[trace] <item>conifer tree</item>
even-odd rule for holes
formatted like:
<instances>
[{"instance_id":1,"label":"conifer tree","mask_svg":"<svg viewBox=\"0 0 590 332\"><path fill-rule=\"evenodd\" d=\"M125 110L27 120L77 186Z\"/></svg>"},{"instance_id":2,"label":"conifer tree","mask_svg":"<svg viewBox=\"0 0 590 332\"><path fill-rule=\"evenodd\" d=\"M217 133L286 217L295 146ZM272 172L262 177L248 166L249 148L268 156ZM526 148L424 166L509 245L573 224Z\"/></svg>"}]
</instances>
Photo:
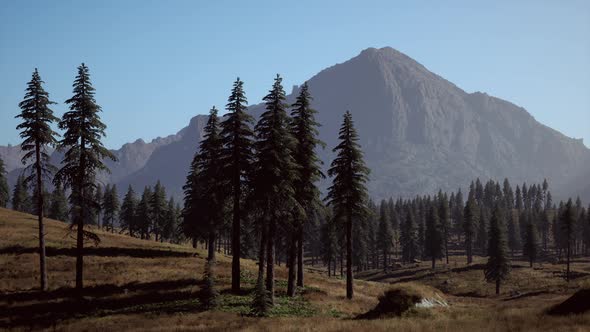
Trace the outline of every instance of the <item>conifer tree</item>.
<instances>
[{"instance_id":1,"label":"conifer tree","mask_svg":"<svg viewBox=\"0 0 590 332\"><path fill-rule=\"evenodd\" d=\"M435 263L437 258L442 258L444 249L443 232L441 223L439 219L439 213L434 205L433 205L430 210L426 219L425 240L425 256L430 258L432 263L432 269L435 269Z\"/></svg>"},{"instance_id":2,"label":"conifer tree","mask_svg":"<svg viewBox=\"0 0 590 332\"><path fill-rule=\"evenodd\" d=\"M566 279L569 283L570 279L570 266L572 246L574 235L576 216L575 208L573 204L571 197L565 205L563 211L560 216L561 228L563 232L566 243L566 250L567 258L566 265L567 263L566 272Z\"/></svg>"},{"instance_id":3,"label":"conifer tree","mask_svg":"<svg viewBox=\"0 0 590 332\"><path fill-rule=\"evenodd\" d=\"M18 176L17 180L13 189L12 199L11 206L12 204L12 209L17 211L24 212L30 212L31 208L31 200L29 195L27 186L25 182L25 178L23 174Z\"/></svg>"},{"instance_id":4,"label":"conifer tree","mask_svg":"<svg viewBox=\"0 0 590 332\"><path fill-rule=\"evenodd\" d=\"M487 210L485 206L480 206L479 209L478 227L477 232L477 246L482 254L485 254L487 247L489 237L488 234L489 227L488 216Z\"/></svg>"},{"instance_id":5,"label":"conifer tree","mask_svg":"<svg viewBox=\"0 0 590 332\"><path fill-rule=\"evenodd\" d=\"M383 199L380 205L379 223L377 237L377 242L382 253L383 257L383 270L387 272L387 263L389 254L391 250L393 237L390 223L388 213L388 209L386 201Z\"/></svg>"},{"instance_id":6,"label":"conifer tree","mask_svg":"<svg viewBox=\"0 0 590 332\"><path fill-rule=\"evenodd\" d=\"M523 255L528 257L531 269L537 257L539 244L538 243L538 237L536 227L530 219L527 224L526 229L525 241L523 247Z\"/></svg>"},{"instance_id":7,"label":"conifer tree","mask_svg":"<svg viewBox=\"0 0 590 332\"><path fill-rule=\"evenodd\" d=\"M223 142L221 137L217 110L214 106L210 112L209 118L204 130L204 138L200 143L199 150L194 156L184 189L183 229L186 235L192 238L201 237L208 241L208 261L215 261L215 244L218 235L222 230L224 219L224 211L226 199L226 194L222 155Z\"/></svg>"},{"instance_id":8,"label":"conifer tree","mask_svg":"<svg viewBox=\"0 0 590 332\"><path fill-rule=\"evenodd\" d=\"M138 202L136 194L130 184L124 198L121 207L119 217L120 221L121 231L127 230L130 236L134 237L137 230L136 217L136 211L138 207Z\"/></svg>"},{"instance_id":9,"label":"conifer tree","mask_svg":"<svg viewBox=\"0 0 590 332\"><path fill-rule=\"evenodd\" d=\"M464 218L463 227L465 235L465 249L467 257L467 264L471 264L473 260L473 251L476 232L476 227L478 224L478 217L479 215L475 199L475 197L470 195L465 207L464 212Z\"/></svg>"},{"instance_id":10,"label":"conifer tree","mask_svg":"<svg viewBox=\"0 0 590 332\"><path fill-rule=\"evenodd\" d=\"M176 213L176 205L173 197L170 197L167 204L166 213L166 220L164 225L162 229L161 240L165 240L172 241L174 237L177 226L177 221L178 217ZM210 277L213 278L213 276L211 273Z\"/></svg>"},{"instance_id":11,"label":"conifer tree","mask_svg":"<svg viewBox=\"0 0 590 332\"><path fill-rule=\"evenodd\" d=\"M103 197L102 205L103 213L103 227L106 227L106 230L109 231L114 232L115 221L118 217L120 209L120 204L116 187L116 185L107 185Z\"/></svg>"},{"instance_id":12,"label":"conifer tree","mask_svg":"<svg viewBox=\"0 0 590 332\"><path fill-rule=\"evenodd\" d=\"M263 98L267 110L261 116L255 128L257 140L255 144L256 152L254 187L256 199L261 204L267 233L266 240L266 264L266 288L270 296L270 302L274 304L274 285L275 241L280 226L293 233L293 223L277 225L278 220L293 220L293 216L300 219L304 214L295 197L294 182L296 175L296 166L292 153L295 142L289 130L290 119L286 111L285 94L282 84L282 78L277 74L270 92ZM288 295L293 296L295 280L294 269L290 269ZM297 257L291 254L295 252L292 241L289 260L293 263Z\"/></svg>"},{"instance_id":13,"label":"conifer tree","mask_svg":"<svg viewBox=\"0 0 590 332\"><path fill-rule=\"evenodd\" d=\"M84 230L84 224L88 221L94 207L93 198L89 195L96 186L94 182L97 171L109 171L103 162L105 158L116 160L115 156L103 146L100 140L105 136L104 131L106 127L100 120L99 113L102 109L96 103L88 69L85 65L78 66L78 74L73 85L74 96L65 102L70 105L70 110L65 113L59 123L59 128L65 131L63 138L59 143L59 148L65 152L62 162L62 167L56 174L54 181L61 183L65 186L71 188L70 200L73 212L73 220L77 230L76 283L76 288L80 291L83 287L83 258L84 238L99 240L97 235Z\"/></svg>"},{"instance_id":14,"label":"conifer tree","mask_svg":"<svg viewBox=\"0 0 590 332\"><path fill-rule=\"evenodd\" d=\"M105 226L104 224L104 220L103 218L103 223L101 223L101 214L103 210L103 206L105 198L108 194L109 189L107 188L106 192L104 194L103 192L101 184L97 184L95 189L94 190L94 202L97 202L94 206L94 217L96 218L94 222L93 222L98 228L102 228Z\"/></svg>"},{"instance_id":15,"label":"conifer tree","mask_svg":"<svg viewBox=\"0 0 590 332\"><path fill-rule=\"evenodd\" d=\"M225 119L221 124L222 129L221 134L223 142L222 157L226 179L229 179L228 188L233 210L232 225L232 292L240 292L240 259L241 255L240 246L240 235L242 215L241 203L243 190L246 185L248 175L251 171L251 167L253 158L252 151L252 140L253 136L251 126L253 119L247 112L247 100L243 88L243 82L238 78L234 83L226 108L228 112Z\"/></svg>"},{"instance_id":16,"label":"conifer tree","mask_svg":"<svg viewBox=\"0 0 590 332\"><path fill-rule=\"evenodd\" d=\"M143 192L140 200L137 207L136 214L136 219L135 223L137 226L141 239L149 239L150 235L152 222L150 201L151 201L153 195L150 187L146 186Z\"/></svg>"},{"instance_id":17,"label":"conifer tree","mask_svg":"<svg viewBox=\"0 0 590 332\"><path fill-rule=\"evenodd\" d=\"M327 198L329 206L332 206L336 217L341 218L345 221L346 233L347 281L347 289L346 294L348 299L352 299L353 295L352 245L352 226L353 220L358 220L364 218L366 213L367 190L365 186L368 178L369 170L364 164L362 151L358 142L358 136L354 126L351 113L347 111L344 116L344 121L339 132L339 138L340 142L333 150L337 155L331 164L328 175L333 178L333 184L329 187Z\"/></svg>"},{"instance_id":18,"label":"conifer tree","mask_svg":"<svg viewBox=\"0 0 590 332\"><path fill-rule=\"evenodd\" d=\"M450 213L449 202L446 193L443 194L441 190L439 190L438 197L438 217L440 224L440 228L444 250L444 254L446 257L446 263L449 264L448 246L448 242L450 234Z\"/></svg>"},{"instance_id":19,"label":"conifer tree","mask_svg":"<svg viewBox=\"0 0 590 332\"><path fill-rule=\"evenodd\" d=\"M35 190L34 204L38 217L39 250L40 262L40 286L42 291L47 290L47 278L45 244L44 235L45 235L43 219L46 202L44 198L44 181L51 176L55 168L49 161L49 156L47 152L47 147L56 145L56 139L57 133L51 129L51 124L57 120L49 106L56 103L49 100L49 95L42 87L43 82L36 68L27 86L25 97L19 104L21 113L15 117L23 121L15 128L21 131L19 136L23 139L21 150L26 153L22 158L22 164L32 159L32 164L26 167L25 171L29 174L25 179L26 184L34 182Z\"/></svg>"},{"instance_id":20,"label":"conifer tree","mask_svg":"<svg viewBox=\"0 0 590 332\"><path fill-rule=\"evenodd\" d=\"M161 236L163 228L166 222L167 205L165 188L161 184L159 180L158 180L155 186L151 197L149 201L150 210L149 210L151 225L153 231L155 235L155 241L162 241Z\"/></svg>"},{"instance_id":21,"label":"conifer tree","mask_svg":"<svg viewBox=\"0 0 590 332\"><path fill-rule=\"evenodd\" d=\"M412 262L416 257L418 253L417 233L416 235L417 227L415 222L415 218L410 208L408 208L401 230L400 234L402 250L402 257L403 261L408 262Z\"/></svg>"},{"instance_id":22,"label":"conifer tree","mask_svg":"<svg viewBox=\"0 0 590 332\"><path fill-rule=\"evenodd\" d=\"M464 206L463 195L460 188L456 193L454 203L454 207L451 212L453 214L453 218L455 223L455 232L457 235L459 244L461 241L461 235L464 231L463 232L464 210Z\"/></svg>"},{"instance_id":23,"label":"conifer tree","mask_svg":"<svg viewBox=\"0 0 590 332\"><path fill-rule=\"evenodd\" d=\"M521 248L522 244L522 238L520 229L520 225L519 216L517 211L508 211L509 217L507 220L508 224L508 245L513 256L515 251Z\"/></svg>"},{"instance_id":24,"label":"conifer tree","mask_svg":"<svg viewBox=\"0 0 590 332\"><path fill-rule=\"evenodd\" d=\"M48 217L52 219L59 220L64 222L69 220L68 215L69 217L69 209L66 196L64 191L62 185L58 183L54 187L54 191L52 192Z\"/></svg>"},{"instance_id":25,"label":"conifer tree","mask_svg":"<svg viewBox=\"0 0 590 332\"><path fill-rule=\"evenodd\" d=\"M485 277L488 282L495 282L496 288L496 294L500 294L500 287L502 282L507 279L510 272L510 263L509 261L506 237L500 208L496 207L494 210L490 221L488 250L488 260L485 267L484 272Z\"/></svg>"},{"instance_id":26,"label":"conifer tree","mask_svg":"<svg viewBox=\"0 0 590 332\"><path fill-rule=\"evenodd\" d=\"M10 199L10 189L7 182L6 175L6 170L4 165L4 161L0 157L0 207L6 208Z\"/></svg>"},{"instance_id":27,"label":"conifer tree","mask_svg":"<svg viewBox=\"0 0 590 332\"><path fill-rule=\"evenodd\" d=\"M321 204L319 196L320 194L316 184L319 179L324 178L320 168L322 163L316 153L316 147L325 147L325 144L317 138L319 134L318 128L320 124L316 122L315 117L316 111L311 106L312 98L306 81L302 86L295 102L292 106L291 117L292 117L291 128L292 135L295 140L295 145L293 151L293 157L297 167L297 174L294 185L296 198L300 205L304 208L305 212L301 219L295 221L296 229L292 240L295 244L297 255L297 287L304 287L303 257L304 249L304 228L312 219ZM295 269L294 260L289 269Z\"/></svg>"}]
</instances>

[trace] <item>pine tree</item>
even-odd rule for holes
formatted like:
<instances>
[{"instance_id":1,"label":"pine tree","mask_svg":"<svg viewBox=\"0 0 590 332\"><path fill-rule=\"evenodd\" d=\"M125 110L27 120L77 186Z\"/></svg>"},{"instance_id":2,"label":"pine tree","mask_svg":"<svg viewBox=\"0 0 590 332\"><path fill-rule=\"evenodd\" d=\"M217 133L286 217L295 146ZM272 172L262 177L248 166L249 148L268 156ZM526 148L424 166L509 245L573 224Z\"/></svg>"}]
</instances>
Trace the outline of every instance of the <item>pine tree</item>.
<instances>
[{"instance_id":1,"label":"pine tree","mask_svg":"<svg viewBox=\"0 0 590 332\"><path fill-rule=\"evenodd\" d=\"M199 148L193 159L184 189L183 229L185 234L193 239L200 237L208 241L208 260L215 261L215 243L218 235L222 230L224 219L225 198L226 194L222 155L223 142L220 134L219 121L216 108L212 107L207 124L204 129L204 138L201 142Z\"/></svg>"},{"instance_id":2,"label":"pine tree","mask_svg":"<svg viewBox=\"0 0 590 332\"><path fill-rule=\"evenodd\" d=\"M130 236L134 237L138 229L136 219L136 215L138 206L138 202L136 194L130 184L127 191L124 197L121 207L119 216L120 220L121 231L127 230Z\"/></svg>"},{"instance_id":3,"label":"pine tree","mask_svg":"<svg viewBox=\"0 0 590 332\"><path fill-rule=\"evenodd\" d=\"M402 226L400 234L402 250L402 257L403 261L408 262L413 262L417 255L418 251L418 245L416 236L416 227L415 218L411 210L408 207L406 217Z\"/></svg>"},{"instance_id":4,"label":"pine tree","mask_svg":"<svg viewBox=\"0 0 590 332\"><path fill-rule=\"evenodd\" d=\"M116 187L116 185L111 186L107 184L103 197L102 205L103 213L103 226L108 231L114 232L115 221L118 217L120 209L120 204Z\"/></svg>"},{"instance_id":5,"label":"pine tree","mask_svg":"<svg viewBox=\"0 0 590 332\"><path fill-rule=\"evenodd\" d=\"M521 235L520 226L519 215L517 211L509 211L510 218L507 220L508 224L508 245L513 256L515 251L521 248L522 244L522 239Z\"/></svg>"},{"instance_id":6,"label":"pine tree","mask_svg":"<svg viewBox=\"0 0 590 332\"><path fill-rule=\"evenodd\" d=\"M477 239L476 244L482 254L486 253L489 236L488 235L489 224L488 221L488 215L486 207L480 205L479 212L478 224L477 235Z\"/></svg>"},{"instance_id":7,"label":"pine tree","mask_svg":"<svg viewBox=\"0 0 590 332\"><path fill-rule=\"evenodd\" d=\"M242 215L241 203L243 190L246 185L247 177L250 172L253 158L252 151L252 133L251 126L253 119L247 112L247 102L243 88L243 82L238 78L234 84L226 108L228 112L225 119L221 124L222 129L221 134L223 142L222 157L224 166L225 178L230 180L227 186L231 196L233 213L232 224L232 292L240 292L240 259L241 255L240 248L240 235Z\"/></svg>"},{"instance_id":8,"label":"pine tree","mask_svg":"<svg viewBox=\"0 0 590 332\"><path fill-rule=\"evenodd\" d=\"M449 202L446 193L444 195L440 189L438 195L438 217L440 224L441 231L442 241L444 248L444 254L446 258L446 263L449 264L448 246L448 242L450 234L450 213Z\"/></svg>"},{"instance_id":9,"label":"pine tree","mask_svg":"<svg viewBox=\"0 0 590 332\"><path fill-rule=\"evenodd\" d=\"M95 234L84 230L84 225L88 220L95 205L89 193L96 186L94 182L97 171L109 171L103 162L105 158L116 160L115 156L103 146L100 140L105 135L104 131L106 127L100 120L98 113L102 110L96 103L94 96L94 89L91 84L88 68L83 63L78 69L78 74L73 85L74 96L65 102L70 105L70 111L65 112L59 124L59 128L65 131L63 138L59 143L60 150L66 150L62 162L62 167L56 174L54 181L61 183L72 189L70 197L73 213L73 221L77 229L76 283L76 288L80 291L83 287L83 256L84 238L99 239Z\"/></svg>"},{"instance_id":10,"label":"pine tree","mask_svg":"<svg viewBox=\"0 0 590 332\"><path fill-rule=\"evenodd\" d=\"M23 212L27 212L27 213L31 211L31 199L29 195L24 175L20 174L18 177L15 185L13 189L12 200L11 205L12 203L12 209L18 211Z\"/></svg>"},{"instance_id":11,"label":"pine tree","mask_svg":"<svg viewBox=\"0 0 590 332\"><path fill-rule=\"evenodd\" d=\"M0 157L0 207L6 208L10 199L10 189L7 182L6 175L6 170L4 165L4 161Z\"/></svg>"},{"instance_id":12,"label":"pine tree","mask_svg":"<svg viewBox=\"0 0 590 332\"><path fill-rule=\"evenodd\" d=\"M475 199L471 194L468 200L464 209L464 217L463 226L465 237L465 249L467 257L467 264L471 264L473 260L473 251L476 232L476 227L478 224L478 217L479 215Z\"/></svg>"},{"instance_id":13,"label":"pine tree","mask_svg":"<svg viewBox=\"0 0 590 332\"><path fill-rule=\"evenodd\" d=\"M40 286L42 291L47 290L47 278L45 244L44 237L45 233L43 220L46 201L44 195L44 181L51 176L55 168L49 161L49 156L46 150L48 146L54 146L57 142L55 137L59 135L51 129L51 124L57 120L49 106L56 103L49 100L49 95L42 87L43 82L36 67L28 84L24 98L19 104L21 113L15 117L23 121L15 128L21 131L19 136L23 139L21 150L26 153L22 158L22 163L26 164L30 159L33 163L25 168L25 172L29 174L24 180L26 185L33 182L36 189L34 208L38 217L39 250L40 264Z\"/></svg>"},{"instance_id":14,"label":"pine tree","mask_svg":"<svg viewBox=\"0 0 590 332\"><path fill-rule=\"evenodd\" d=\"M358 136L354 127L351 113L347 111L344 116L344 121L339 132L339 138L340 142L333 150L337 155L331 164L328 175L333 178L333 184L329 187L327 197L328 205L333 207L337 218L345 219L346 233L347 267L347 289L346 294L348 299L352 299L353 295L352 247L352 221L364 218L366 214L366 210L367 190L365 184L368 178L369 170L364 164L362 151L358 142Z\"/></svg>"},{"instance_id":15,"label":"pine tree","mask_svg":"<svg viewBox=\"0 0 590 332\"><path fill-rule=\"evenodd\" d=\"M64 191L62 185L58 183L54 186L54 190L51 195L51 199L48 217L52 219L59 220L64 222L69 220L68 215L69 217L69 209L66 196Z\"/></svg>"},{"instance_id":16,"label":"pine tree","mask_svg":"<svg viewBox=\"0 0 590 332\"><path fill-rule=\"evenodd\" d=\"M295 140L295 145L293 151L293 157L297 167L297 174L294 185L296 198L300 205L305 209L305 213L302 218L295 223L296 228L292 246L296 247L297 255L297 286L304 287L303 259L304 247L304 226L311 221L315 212L321 204L319 191L315 183L324 176L321 171L321 167L322 163L316 153L317 146L324 148L325 144L316 137L319 135L318 127L321 125L315 121L316 110L311 107L312 98L306 81L302 86L296 101L292 106L292 112L291 133ZM294 259L289 269L295 269Z\"/></svg>"},{"instance_id":17,"label":"pine tree","mask_svg":"<svg viewBox=\"0 0 590 332\"><path fill-rule=\"evenodd\" d=\"M155 235L155 241L162 241L161 236L162 231L166 221L167 206L165 189L158 180L155 186L151 197L149 201L150 210L149 210L151 225L153 231Z\"/></svg>"},{"instance_id":18,"label":"pine tree","mask_svg":"<svg viewBox=\"0 0 590 332\"><path fill-rule=\"evenodd\" d=\"M388 214L388 209L386 201L383 199L380 205L379 223L377 237L377 242L380 248L381 252L383 256L383 270L387 272L387 265L388 257L390 253L392 245L392 241L393 237L391 230L391 226Z\"/></svg>"},{"instance_id":19,"label":"pine tree","mask_svg":"<svg viewBox=\"0 0 590 332\"><path fill-rule=\"evenodd\" d=\"M537 257L539 244L538 243L538 237L536 227L530 219L527 224L526 229L525 241L523 247L523 255L528 257L531 269Z\"/></svg>"},{"instance_id":20,"label":"pine tree","mask_svg":"<svg viewBox=\"0 0 590 332\"><path fill-rule=\"evenodd\" d=\"M425 256L430 258L432 263L432 269L435 269L435 265L436 259L443 257L444 243L443 236L444 236L441 223L439 217L439 213L434 205L433 205L430 210L426 219L425 242Z\"/></svg>"},{"instance_id":21,"label":"pine tree","mask_svg":"<svg viewBox=\"0 0 590 332\"><path fill-rule=\"evenodd\" d=\"M151 226L152 224L151 207L150 202L153 194L150 187L146 186L143 192L140 200L138 204L136 212L135 223L140 234L140 239L150 239Z\"/></svg>"},{"instance_id":22,"label":"pine tree","mask_svg":"<svg viewBox=\"0 0 590 332\"><path fill-rule=\"evenodd\" d=\"M576 215L575 208L573 204L571 197L565 205L563 211L560 216L561 229L564 233L564 237L566 242L567 256L566 280L569 282L570 280L570 263L571 257L572 245L574 234Z\"/></svg>"},{"instance_id":23,"label":"pine tree","mask_svg":"<svg viewBox=\"0 0 590 332\"><path fill-rule=\"evenodd\" d=\"M261 116L255 128L256 136L256 160L255 167L254 188L256 199L260 204L264 219L267 233L266 240L266 264L266 288L270 295L270 302L274 303L274 281L275 239L280 228L293 232L293 223L277 225L276 220L292 221L294 215L299 220L304 214L295 197L294 182L296 175L296 167L292 153L295 142L289 131L290 119L286 111L285 94L282 84L282 79L278 74L270 91L264 98L266 110ZM293 296L294 292L295 278L294 269L290 269L288 295ZM291 244L289 261L294 262L296 257L292 254L296 252Z\"/></svg>"},{"instance_id":24,"label":"pine tree","mask_svg":"<svg viewBox=\"0 0 590 332\"><path fill-rule=\"evenodd\" d=\"M458 238L458 242L461 243L461 235L463 232L464 208L463 194L459 188L456 194L454 202L454 207L451 212L453 214L454 224L454 230Z\"/></svg>"},{"instance_id":25,"label":"pine tree","mask_svg":"<svg viewBox=\"0 0 590 332\"><path fill-rule=\"evenodd\" d=\"M101 214L103 210L103 205L105 198L106 195L108 195L108 187L105 193L103 193L101 185L97 184L95 189L94 190L94 202L97 202L96 203L93 210L94 210L94 217L97 219L92 223L95 225L99 228L101 228L105 227L105 225L101 223Z\"/></svg>"},{"instance_id":26,"label":"pine tree","mask_svg":"<svg viewBox=\"0 0 590 332\"><path fill-rule=\"evenodd\" d=\"M486 264L484 271L485 277L488 282L495 282L496 288L496 294L500 294L500 286L503 281L506 280L510 272L510 263L509 261L506 237L500 208L496 207L493 212L490 222L488 250L488 261Z\"/></svg>"},{"instance_id":27,"label":"pine tree","mask_svg":"<svg viewBox=\"0 0 590 332\"><path fill-rule=\"evenodd\" d=\"M176 213L176 208L175 210L176 205L172 196L168 201L166 212L166 220L162 230L161 238L164 240L170 241L174 238L175 231L177 228L177 221L178 217ZM211 275L212 279L214 277Z\"/></svg>"}]
</instances>

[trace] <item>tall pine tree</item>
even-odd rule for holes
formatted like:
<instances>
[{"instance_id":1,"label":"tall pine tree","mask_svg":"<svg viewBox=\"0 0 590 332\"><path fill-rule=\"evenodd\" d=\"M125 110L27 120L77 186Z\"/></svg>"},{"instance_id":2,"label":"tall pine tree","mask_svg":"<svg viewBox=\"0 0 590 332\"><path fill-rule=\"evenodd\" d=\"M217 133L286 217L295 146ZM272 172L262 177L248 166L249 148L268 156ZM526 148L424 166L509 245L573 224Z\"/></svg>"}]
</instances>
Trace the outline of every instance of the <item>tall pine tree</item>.
<instances>
[{"instance_id":1,"label":"tall pine tree","mask_svg":"<svg viewBox=\"0 0 590 332\"><path fill-rule=\"evenodd\" d=\"M63 138L59 143L60 149L65 151L62 163L62 168L58 171L54 180L71 188L70 201L73 212L73 222L77 230L76 279L76 288L80 291L83 287L83 270L84 238L90 238L95 240L99 238L94 234L84 230L84 225L88 220L96 204L90 194L96 186L94 181L97 171L109 171L103 162L105 158L116 160L115 156L102 145L101 140L105 135L106 126L102 123L98 114L101 110L94 97L94 89L91 83L88 67L82 64L78 67L78 74L73 85L73 97L67 100L70 110L65 113L59 123L59 128L65 131Z\"/></svg>"},{"instance_id":2,"label":"tall pine tree","mask_svg":"<svg viewBox=\"0 0 590 332\"><path fill-rule=\"evenodd\" d=\"M49 95L42 87L43 82L36 67L28 84L24 100L18 104L22 112L17 117L23 121L15 128L20 131L20 137L24 139L21 145L21 150L26 153L22 158L23 165L32 159L32 164L26 167L25 171L29 174L25 179L26 184L34 182L35 190L34 204L38 217L39 251L40 261L40 276L41 290L45 291L47 287L46 256L44 235L45 235L43 219L46 202L44 198L44 181L51 176L55 167L49 163L49 156L47 152L47 147L56 145L56 134L51 128L51 124L57 120L49 106L56 103L49 100Z\"/></svg>"},{"instance_id":3,"label":"tall pine tree","mask_svg":"<svg viewBox=\"0 0 590 332\"><path fill-rule=\"evenodd\" d=\"M128 231L130 236L135 236L137 230L136 217L135 219L138 202L136 194L130 184L127 191L124 197L121 207L119 216L121 229L123 231Z\"/></svg>"},{"instance_id":4,"label":"tall pine tree","mask_svg":"<svg viewBox=\"0 0 590 332\"><path fill-rule=\"evenodd\" d=\"M346 254L347 260L346 295L348 299L352 299L353 295L352 245L352 227L353 220L357 220L365 217L366 213L367 190L365 185L368 179L369 170L364 164L362 151L358 141L358 135L354 127L351 113L347 111L344 116L344 120L339 132L339 138L340 142L333 150L337 155L331 164L328 175L333 178L333 184L329 187L327 197L328 205L332 207L336 217L340 218L345 221L346 237Z\"/></svg>"},{"instance_id":5,"label":"tall pine tree","mask_svg":"<svg viewBox=\"0 0 590 332\"><path fill-rule=\"evenodd\" d=\"M296 229L292 241L296 242L295 244L297 252L297 286L304 287L303 259L304 248L304 228L306 224L310 222L321 204L319 196L320 194L316 184L319 179L324 177L321 171L321 161L315 152L318 146L323 148L326 145L316 137L319 135L318 127L321 125L315 121L316 110L311 107L312 98L306 81L302 86L296 101L292 106L292 112L291 133L295 140L295 145L293 151L293 157L297 167L297 174L294 185L296 198L300 205L304 208L305 212L301 219L295 222ZM295 269L294 262L289 269Z\"/></svg>"},{"instance_id":6,"label":"tall pine tree","mask_svg":"<svg viewBox=\"0 0 590 332\"><path fill-rule=\"evenodd\" d=\"M223 143L220 134L219 122L217 109L213 107L210 112L208 121L204 129L204 138L200 143L199 150L195 155L191 164L184 189L185 194L183 216L183 228L186 235L192 238L200 237L208 241L208 261L215 262L215 245L218 235L222 230L224 219L224 211L226 199L225 195L226 191L224 178L222 154ZM213 268L208 272L212 278Z\"/></svg>"},{"instance_id":7,"label":"tall pine tree","mask_svg":"<svg viewBox=\"0 0 590 332\"><path fill-rule=\"evenodd\" d=\"M428 213L426 220L425 241L425 256L430 258L432 263L432 269L435 269L435 263L437 258L442 258L444 249L443 228L440 221L439 216L439 211L437 211L437 207L433 204L433 205Z\"/></svg>"},{"instance_id":8,"label":"tall pine tree","mask_svg":"<svg viewBox=\"0 0 590 332\"><path fill-rule=\"evenodd\" d=\"M485 267L484 272L485 277L488 282L494 282L496 286L496 294L500 294L500 287L502 282L507 279L510 272L510 262L508 256L508 251L505 230L505 226L503 223L503 218L500 207L496 207L494 210L490 221L488 249L488 260Z\"/></svg>"},{"instance_id":9,"label":"tall pine tree","mask_svg":"<svg viewBox=\"0 0 590 332\"><path fill-rule=\"evenodd\" d=\"M294 232L292 220L301 218L304 214L295 196L294 182L296 175L296 165L292 153L294 146L294 141L289 130L290 119L286 111L285 94L282 84L282 78L277 74L270 92L263 98L267 110L261 116L255 128L256 138L256 162L255 167L254 188L256 199L261 204L267 233L266 240L266 288L270 296L270 302L274 303L274 272L276 241L280 229ZM294 269L290 269L288 294L293 297L294 293L295 278ZM296 250L290 242L290 260L292 264L296 259L294 254ZM280 220L284 221L280 226L276 223Z\"/></svg>"},{"instance_id":10,"label":"tall pine tree","mask_svg":"<svg viewBox=\"0 0 590 332\"><path fill-rule=\"evenodd\" d=\"M221 124L222 129L221 134L223 142L222 157L224 166L225 178L229 180L227 184L232 204L232 271L232 292L240 292L240 261L241 253L240 249L242 212L241 204L243 197L243 190L246 185L248 175L251 171L251 166L253 161L252 142L253 136L251 126L253 119L247 112L247 101L243 87L243 82L238 78L234 83L226 108L228 112L225 119Z\"/></svg>"}]
</instances>

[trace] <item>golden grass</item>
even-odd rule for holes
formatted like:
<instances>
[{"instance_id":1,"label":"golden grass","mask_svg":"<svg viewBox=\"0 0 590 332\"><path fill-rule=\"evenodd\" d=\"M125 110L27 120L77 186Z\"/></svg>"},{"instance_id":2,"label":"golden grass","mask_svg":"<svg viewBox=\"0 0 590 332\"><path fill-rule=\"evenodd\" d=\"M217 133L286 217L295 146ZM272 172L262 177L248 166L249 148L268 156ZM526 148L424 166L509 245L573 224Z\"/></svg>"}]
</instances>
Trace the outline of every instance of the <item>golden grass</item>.
<instances>
[{"instance_id":1,"label":"golden grass","mask_svg":"<svg viewBox=\"0 0 590 332\"><path fill-rule=\"evenodd\" d=\"M40 328L76 331L81 330L234 330L257 331L356 331L360 330L383 331L387 330L414 331L524 331L539 330L582 331L590 329L590 314L565 317L554 317L543 314L547 308L563 300L577 288L588 285L588 277L580 278L568 286L551 274L562 266L545 266L541 269L517 268L501 297L492 296L493 286L484 282L481 270L452 270L465 266L461 257L453 257L449 267L442 267L433 273L426 267L428 262L387 274L377 271L369 271L359 274L361 278L385 281L379 282L355 280L355 299L346 301L344 282L337 278L329 278L318 269L309 269L306 274L306 288L302 294L302 304L312 309L312 317L287 317L257 318L245 316L223 309L202 312L193 308L194 298L203 269L205 252L186 245L178 245L141 240L122 235L107 233L97 230L102 240L95 254L85 257L85 287L111 287L86 296L87 301L98 301L98 310L52 319L42 325L14 324L17 329ZM61 295L48 299L40 299L34 290L38 285L38 255L31 250L37 246L36 217L0 208L0 251L17 246L28 249L27 253L0 253L0 323L6 323L12 318L1 315L1 311L32 307L48 303L58 305L69 300ZM406 287L417 290L424 294L435 294L443 291L451 307L416 310L399 318L357 321L354 317L371 309L377 304L377 297L390 286L387 282L398 282L395 287ZM48 256L49 294L55 294L74 286L74 256L62 253ZM47 219L47 247L59 249L73 248L76 242L69 234L68 224ZM218 286L224 295L230 288L231 258L224 255L218 255ZM257 267L255 261L241 260L245 277L244 288L252 287L250 281L256 275ZM287 270L283 267L277 267L278 293L283 295ZM590 271L590 263L579 262L573 265L576 271ZM535 295L510 298L510 292L518 289L521 294L545 291ZM117 303L128 303L128 307L118 307ZM141 255L127 254L138 249ZM117 247L123 254L117 255ZM483 262L479 257L475 264Z\"/></svg>"}]
</instances>

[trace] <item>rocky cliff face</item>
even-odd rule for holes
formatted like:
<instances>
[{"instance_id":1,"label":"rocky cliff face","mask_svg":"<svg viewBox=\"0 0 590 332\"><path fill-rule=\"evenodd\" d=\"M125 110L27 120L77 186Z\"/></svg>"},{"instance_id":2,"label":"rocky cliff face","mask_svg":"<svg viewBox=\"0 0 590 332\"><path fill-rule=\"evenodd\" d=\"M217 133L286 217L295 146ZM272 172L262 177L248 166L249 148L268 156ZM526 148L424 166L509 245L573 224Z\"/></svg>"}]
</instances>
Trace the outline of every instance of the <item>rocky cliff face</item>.
<instances>
[{"instance_id":1,"label":"rocky cliff face","mask_svg":"<svg viewBox=\"0 0 590 332\"><path fill-rule=\"evenodd\" d=\"M475 177L501 179L507 177L513 183L549 181L553 190L561 197L582 194L586 201L590 200L590 179L587 175L590 168L590 150L579 140L572 139L539 123L522 108L511 103L479 92L468 93L442 78L407 56L391 48L369 48L350 60L323 70L308 81L314 99L313 106L319 111L318 120L322 125L320 136L327 144L327 149L319 152L327 168L333 156L331 150L335 145L343 112L351 110L360 137L367 164L372 170L368 187L373 198L378 199L394 196L408 196L464 187ZM188 127L156 144L139 141L127 145L115 152L121 161L110 166L113 172L108 181L118 184L121 191L131 184L138 191L160 179L170 192L180 197L190 162L201 137L207 116L199 115L192 119ZM250 111L257 116L263 111L263 104L250 106ZM290 103L298 92L296 86L288 97Z\"/></svg>"}]
</instances>

